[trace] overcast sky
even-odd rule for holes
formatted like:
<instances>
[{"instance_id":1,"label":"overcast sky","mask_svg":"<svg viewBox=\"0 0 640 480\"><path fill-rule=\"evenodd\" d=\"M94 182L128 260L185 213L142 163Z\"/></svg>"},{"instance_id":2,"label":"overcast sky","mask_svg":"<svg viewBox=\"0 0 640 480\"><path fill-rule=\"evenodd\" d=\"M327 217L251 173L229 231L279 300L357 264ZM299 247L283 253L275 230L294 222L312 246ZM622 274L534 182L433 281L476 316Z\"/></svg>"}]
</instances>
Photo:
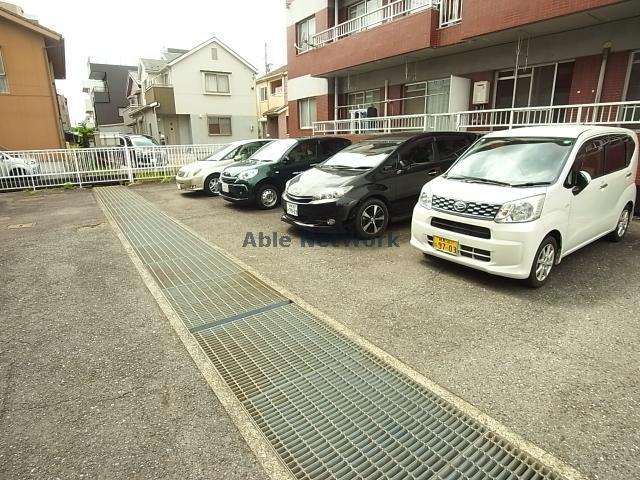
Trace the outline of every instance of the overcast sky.
<instances>
[{"instance_id":1,"label":"overcast sky","mask_svg":"<svg viewBox=\"0 0 640 480\"><path fill-rule=\"evenodd\" d=\"M82 81L88 77L87 61L89 57L95 62L137 65L137 58L158 58L163 47L171 47L189 49L215 35L256 66L262 74L264 70L264 43L267 42L269 61L275 68L286 62L286 12L284 0L246 0L224 1L181 0L169 2L146 0L106 0L101 2L87 3L69 0L7 0L21 6L26 14L36 16L41 24L65 36L67 80L57 82L59 92L68 97L72 124L83 120L86 94L82 93Z\"/></svg>"}]
</instances>

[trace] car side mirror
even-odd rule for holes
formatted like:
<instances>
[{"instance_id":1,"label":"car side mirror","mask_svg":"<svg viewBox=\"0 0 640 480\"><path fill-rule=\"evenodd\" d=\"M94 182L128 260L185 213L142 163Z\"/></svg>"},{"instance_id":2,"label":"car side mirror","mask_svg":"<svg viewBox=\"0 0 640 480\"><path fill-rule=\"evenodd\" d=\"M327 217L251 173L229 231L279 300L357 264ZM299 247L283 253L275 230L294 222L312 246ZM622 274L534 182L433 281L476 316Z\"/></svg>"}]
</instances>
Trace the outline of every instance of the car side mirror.
<instances>
[{"instance_id":1,"label":"car side mirror","mask_svg":"<svg viewBox=\"0 0 640 480\"><path fill-rule=\"evenodd\" d=\"M591 175L586 171L582 170L578 172L576 179L576 184L573 186L572 191L574 195L578 194L582 191L591 183L592 179Z\"/></svg>"},{"instance_id":2,"label":"car side mirror","mask_svg":"<svg viewBox=\"0 0 640 480\"><path fill-rule=\"evenodd\" d=\"M240 161L245 159L244 155L240 154L239 154L234 157L234 161Z\"/></svg>"},{"instance_id":3,"label":"car side mirror","mask_svg":"<svg viewBox=\"0 0 640 480\"><path fill-rule=\"evenodd\" d=\"M291 162L291 159L288 155L284 157L283 160L282 160L284 164L287 164Z\"/></svg>"}]
</instances>

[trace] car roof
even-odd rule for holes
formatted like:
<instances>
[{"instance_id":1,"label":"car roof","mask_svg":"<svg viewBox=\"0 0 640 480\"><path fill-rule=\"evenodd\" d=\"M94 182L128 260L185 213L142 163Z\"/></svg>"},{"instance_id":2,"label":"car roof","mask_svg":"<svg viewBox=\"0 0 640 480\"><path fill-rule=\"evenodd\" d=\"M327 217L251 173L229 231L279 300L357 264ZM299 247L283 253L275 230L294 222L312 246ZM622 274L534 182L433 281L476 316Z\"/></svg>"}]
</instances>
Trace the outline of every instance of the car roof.
<instances>
[{"instance_id":1,"label":"car roof","mask_svg":"<svg viewBox=\"0 0 640 480\"><path fill-rule=\"evenodd\" d=\"M273 139L250 139L246 140L241 140L235 141L230 143L230 145L238 146L256 142L271 142L275 140Z\"/></svg>"},{"instance_id":2,"label":"car roof","mask_svg":"<svg viewBox=\"0 0 640 480\"><path fill-rule=\"evenodd\" d=\"M475 132L442 131L415 132L400 132L378 135L372 136L361 141L382 140L391 141L395 140L402 141L406 141L410 139L426 137L436 135L452 135L479 136L479 134Z\"/></svg>"},{"instance_id":3,"label":"car roof","mask_svg":"<svg viewBox=\"0 0 640 480\"><path fill-rule=\"evenodd\" d=\"M616 127L608 127L588 125L551 125L547 126L541 126L517 128L509 130L503 130L490 133L485 137L548 137L571 138L577 138L585 133L594 134L621 133L634 133L630 130Z\"/></svg>"}]
</instances>

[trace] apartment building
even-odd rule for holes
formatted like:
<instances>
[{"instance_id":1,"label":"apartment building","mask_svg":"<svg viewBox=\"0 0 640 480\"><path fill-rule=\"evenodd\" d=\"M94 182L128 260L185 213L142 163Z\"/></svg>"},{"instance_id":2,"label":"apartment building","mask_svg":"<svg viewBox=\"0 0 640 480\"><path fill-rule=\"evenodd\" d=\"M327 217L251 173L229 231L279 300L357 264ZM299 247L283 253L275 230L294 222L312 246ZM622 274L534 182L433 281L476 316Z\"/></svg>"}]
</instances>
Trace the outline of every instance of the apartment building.
<instances>
[{"instance_id":1,"label":"apartment building","mask_svg":"<svg viewBox=\"0 0 640 480\"><path fill-rule=\"evenodd\" d=\"M14 5L0 2L0 149L16 150L29 149L62 148L65 144L62 123L62 118L54 80L66 78L64 39L61 35L24 16L22 9Z\"/></svg>"},{"instance_id":2,"label":"apartment building","mask_svg":"<svg viewBox=\"0 0 640 480\"><path fill-rule=\"evenodd\" d=\"M165 50L158 59L140 59L136 72L128 75L126 89L129 105L124 113L128 123L136 133L149 135L161 142L169 144L195 144L222 143L258 137L256 110L255 83L257 69L218 38L214 37L192 49L186 50L170 48Z\"/></svg>"},{"instance_id":3,"label":"apartment building","mask_svg":"<svg viewBox=\"0 0 640 480\"><path fill-rule=\"evenodd\" d=\"M433 128L486 130L531 124L567 122L586 122L628 125L640 123L640 2L633 0L403 0L290 0L287 7L289 129L292 137L315 133L352 133Z\"/></svg>"},{"instance_id":4,"label":"apartment building","mask_svg":"<svg viewBox=\"0 0 640 480\"><path fill-rule=\"evenodd\" d=\"M128 133L132 130L126 125L125 110L129 104L126 93L127 82L130 72L135 72L138 67L132 66L95 63L89 61L87 65L89 79L84 82L83 92L89 95L87 106L88 123L96 127L101 132L111 132Z\"/></svg>"},{"instance_id":5,"label":"apartment building","mask_svg":"<svg viewBox=\"0 0 640 480\"><path fill-rule=\"evenodd\" d=\"M258 111L259 131L260 138L286 138L288 134L288 113L287 90L287 66L282 66L256 78L256 90Z\"/></svg>"}]
</instances>

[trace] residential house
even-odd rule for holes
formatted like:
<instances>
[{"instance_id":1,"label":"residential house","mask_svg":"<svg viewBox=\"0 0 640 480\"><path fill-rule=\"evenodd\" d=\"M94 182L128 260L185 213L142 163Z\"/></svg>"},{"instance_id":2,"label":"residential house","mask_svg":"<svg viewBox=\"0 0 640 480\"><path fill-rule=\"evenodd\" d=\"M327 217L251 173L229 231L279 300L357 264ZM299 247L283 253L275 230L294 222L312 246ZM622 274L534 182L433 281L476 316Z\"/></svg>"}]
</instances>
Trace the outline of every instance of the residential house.
<instances>
[{"instance_id":1,"label":"residential house","mask_svg":"<svg viewBox=\"0 0 640 480\"><path fill-rule=\"evenodd\" d=\"M128 76L127 91L129 106L126 113L135 132L148 135L168 144L192 144L224 143L244 139L257 138L258 132L256 121L255 78L257 71L252 65L218 38L214 37L190 50L168 49L163 52L160 59L140 59L136 73Z\"/></svg>"},{"instance_id":2,"label":"residential house","mask_svg":"<svg viewBox=\"0 0 640 480\"><path fill-rule=\"evenodd\" d=\"M259 130L259 134L261 138L286 138L288 134L287 75L287 67L283 66L261 76L256 79L256 90L258 110Z\"/></svg>"},{"instance_id":3,"label":"residential house","mask_svg":"<svg viewBox=\"0 0 640 480\"><path fill-rule=\"evenodd\" d=\"M59 148L65 146L60 111L54 79L64 79L66 75L64 39L61 35L23 16L22 9L2 2L0 6L0 147L9 150Z\"/></svg>"},{"instance_id":4,"label":"residential house","mask_svg":"<svg viewBox=\"0 0 640 480\"><path fill-rule=\"evenodd\" d=\"M319 133L379 131L439 128L475 128L481 131L520 125L561 122L590 122L629 125L640 117L640 2L633 0L535 1L517 0L291 0L287 9L288 75L288 95L291 137ZM608 102L626 102L622 105L597 105ZM459 111L472 112L462 115L446 115Z\"/></svg>"},{"instance_id":5,"label":"residential house","mask_svg":"<svg viewBox=\"0 0 640 480\"><path fill-rule=\"evenodd\" d=\"M125 123L124 112L129 104L127 97L126 90L129 73L134 71L138 68L133 66L93 63L88 61L89 80L85 82L83 91L89 94L91 108L86 111L90 116L90 122L101 132L108 132L131 133L131 128Z\"/></svg>"}]
</instances>

